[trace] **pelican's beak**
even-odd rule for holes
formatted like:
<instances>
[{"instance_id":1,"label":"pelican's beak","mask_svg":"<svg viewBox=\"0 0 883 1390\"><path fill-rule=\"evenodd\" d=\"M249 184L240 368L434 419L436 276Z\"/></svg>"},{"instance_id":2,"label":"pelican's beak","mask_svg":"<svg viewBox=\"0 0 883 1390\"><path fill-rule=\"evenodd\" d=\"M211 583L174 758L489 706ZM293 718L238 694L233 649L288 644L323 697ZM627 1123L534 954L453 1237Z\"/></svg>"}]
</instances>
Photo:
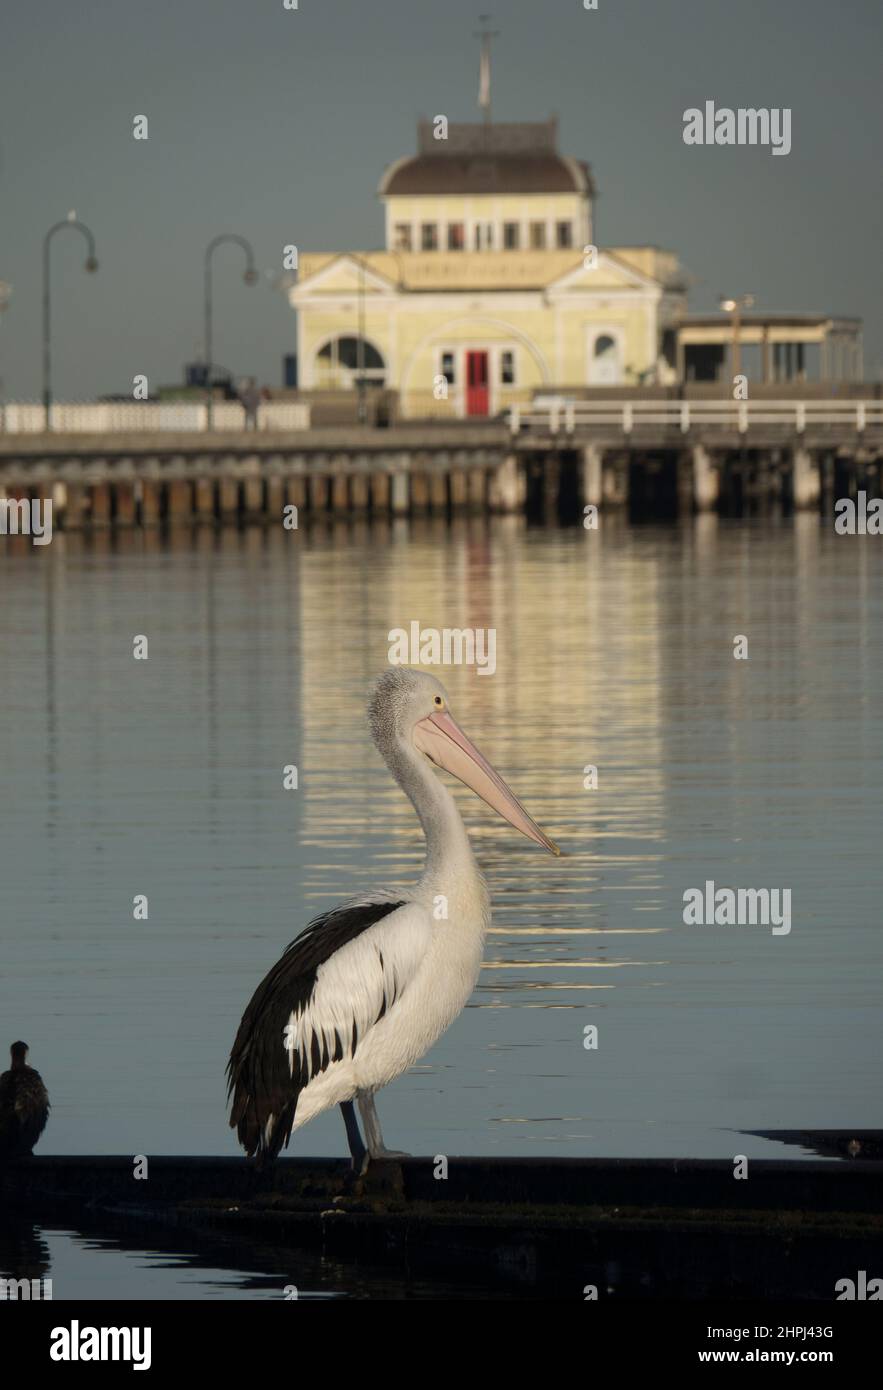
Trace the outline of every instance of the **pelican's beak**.
<instances>
[{"instance_id":1,"label":"pelican's beak","mask_svg":"<svg viewBox=\"0 0 883 1390\"><path fill-rule=\"evenodd\" d=\"M499 775L447 712L439 711L419 721L414 728L414 745L437 765L451 773L472 790L516 829L557 856L562 852L530 817Z\"/></svg>"}]
</instances>

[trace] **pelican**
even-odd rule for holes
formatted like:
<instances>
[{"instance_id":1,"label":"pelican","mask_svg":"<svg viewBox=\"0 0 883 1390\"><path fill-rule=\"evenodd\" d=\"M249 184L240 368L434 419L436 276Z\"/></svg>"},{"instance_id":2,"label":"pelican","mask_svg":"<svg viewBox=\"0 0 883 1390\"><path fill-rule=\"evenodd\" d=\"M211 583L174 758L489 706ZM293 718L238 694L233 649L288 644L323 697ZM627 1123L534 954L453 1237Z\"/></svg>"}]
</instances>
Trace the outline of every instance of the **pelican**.
<instances>
[{"instance_id":1,"label":"pelican","mask_svg":"<svg viewBox=\"0 0 883 1390\"><path fill-rule=\"evenodd\" d=\"M29 1049L26 1043L18 1041L10 1045L11 1068L0 1076L0 1157L9 1158L29 1155L45 1128L50 1107L47 1092L40 1073L25 1064Z\"/></svg>"},{"instance_id":2,"label":"pelican","mask_svg":"<svg viewBox=\"0 0 883 1390\"><path fill-rule=\"evenodd\" d=\"M380 890L334 908L311 921L259 984L241 1020L227 1069L230 1121L244 1149L262 1165L275 1159L294 1131L334 1105L341 1107L353 1168L362 1172L368 1161L406 1157L385 1147L373 1096L426 1053L463 1009L477 981L490 914L489 895L452 794L432 770L432 764L454 775L523 834L557 856L561 850L543 833L452 716L444 686L430 674L396 666L377 679L368 703L370 734L391 774L414 807L426 839L426 855L422 875L409 890L396 893ZM356 1118L354 1100L364 1127L364 1142Z\"/></svg>"}]
</instances>

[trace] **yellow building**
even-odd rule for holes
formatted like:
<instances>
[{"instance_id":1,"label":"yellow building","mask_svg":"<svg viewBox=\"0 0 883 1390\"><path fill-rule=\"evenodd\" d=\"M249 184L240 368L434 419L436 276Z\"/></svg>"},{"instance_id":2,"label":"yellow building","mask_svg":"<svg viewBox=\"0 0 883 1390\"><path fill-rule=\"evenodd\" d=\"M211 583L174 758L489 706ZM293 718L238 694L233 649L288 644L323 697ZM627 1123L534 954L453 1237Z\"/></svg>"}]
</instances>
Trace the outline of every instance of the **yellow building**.
<instances>
[{"instance_id":1,"label":"yellow building","mask_svg":"<svg viewBox=\"0 0 883 1390\"><path fill-rule=\"evenodd\" d=\"M385 171L378 190L385 210L385 251L300 254L298 283L288 293L298 313L299 384L303 390L356 388L360 380L398 391L401 416L492 415L541 393L672 381L676 356L676 327L686 309L683 277L674 254L651 247L598 248L593 244L593 180L588 166L557 152L557 121L534 124L450 124L442 116L418 126L418 154L395 161Z\"/></svg>"}]
</instances>

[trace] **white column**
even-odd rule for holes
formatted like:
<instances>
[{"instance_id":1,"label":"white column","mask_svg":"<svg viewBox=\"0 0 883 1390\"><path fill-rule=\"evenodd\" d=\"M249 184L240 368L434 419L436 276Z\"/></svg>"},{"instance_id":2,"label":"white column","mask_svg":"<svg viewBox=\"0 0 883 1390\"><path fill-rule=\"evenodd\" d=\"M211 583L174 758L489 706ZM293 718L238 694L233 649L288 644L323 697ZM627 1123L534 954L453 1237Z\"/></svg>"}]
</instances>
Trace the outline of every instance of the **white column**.
<instances>
[{"instance_id":1,"label":"white column","mask_svg":"<svg viewBox=\"0 0 883 1390\"><path fill-rule=\"evenodd\" d=\"M514 453L506 456L502 464L495 470L490 479L490 504L492 510L505 513L518 511L519 500L518 469L517 457Z\"/></svg>"},{"instance_id":2,"label":"white column","mask_svg":"<svg viewBox=\"0 0 883 1390\"><path fill-rule=\"evenodd\" d=\"M696 445L692 451L693 473L693 500L695 509L700 512L713 510L718 502L720 478L718 470L714 467L708 450L703 445Z\"/></svg>"},{"instance_id":3,"label":"white column","mask_svg":"<svg viewBox=\"0 0 883 1390\"><path fill-rule=\"evenodd\" d=\"M589 445L582 450L582 500L584 505L590 504L601 506L603 500L602 493L602 452L596 445Z\"/></svg>"},{"instance_id":4,"label":"white column","mask_svg":"<svg viewBox=\"0 0 883 1390\"><path fill-rule=\"evenodd\" d=\"M409 510L409 474L404 472L397 472L392 475L391 508L394 515L400 515L407 514Z\"/></svg>"},{"instance_id":5,"label":"white column","mask_svg":"<svg viewBox=\"0 0 883 1390\"><path fill-rule=\"evenodd\" d=\"M794 507L799 508L811 507L818 503L820 493L820 476L819 469L815 467L812 455L806 448L796 448L792 454L792 491Z\"/></svg>"}]
</instances>

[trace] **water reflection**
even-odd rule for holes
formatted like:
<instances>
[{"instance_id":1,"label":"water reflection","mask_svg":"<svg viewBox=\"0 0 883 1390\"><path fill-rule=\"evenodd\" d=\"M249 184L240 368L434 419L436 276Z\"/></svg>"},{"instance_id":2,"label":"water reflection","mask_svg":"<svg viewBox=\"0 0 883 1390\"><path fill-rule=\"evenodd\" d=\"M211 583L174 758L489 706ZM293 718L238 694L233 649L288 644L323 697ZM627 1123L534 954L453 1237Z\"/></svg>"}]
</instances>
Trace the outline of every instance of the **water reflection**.
<instances>
[{"instance_id":1,"label":"water reflection","mask_svg":"<svg viewBox=\"0 0 883 1390\"><path fill-rule=\"evenodd\" d=\"M195 1236L179 1229L167 1233L151 1230L148 1244L136 1226L129 1232L118 1219L115 1234L107 1234L107 1225L76 1229L39 1227L31 1223L4 1218L0 1226L0 1279L50 1278L52 1302L69 1300L170 1300L302 1301L353 1299L432 1299L493 1297L496 1287L465 1276L454 1281L414 1277L395 1268L378 1268L360 1261L358 1266L304 1251L215 1233ZM507 1296L520 1296L518 1290L507 1290Z\"/></svg>"}]
</instances>

